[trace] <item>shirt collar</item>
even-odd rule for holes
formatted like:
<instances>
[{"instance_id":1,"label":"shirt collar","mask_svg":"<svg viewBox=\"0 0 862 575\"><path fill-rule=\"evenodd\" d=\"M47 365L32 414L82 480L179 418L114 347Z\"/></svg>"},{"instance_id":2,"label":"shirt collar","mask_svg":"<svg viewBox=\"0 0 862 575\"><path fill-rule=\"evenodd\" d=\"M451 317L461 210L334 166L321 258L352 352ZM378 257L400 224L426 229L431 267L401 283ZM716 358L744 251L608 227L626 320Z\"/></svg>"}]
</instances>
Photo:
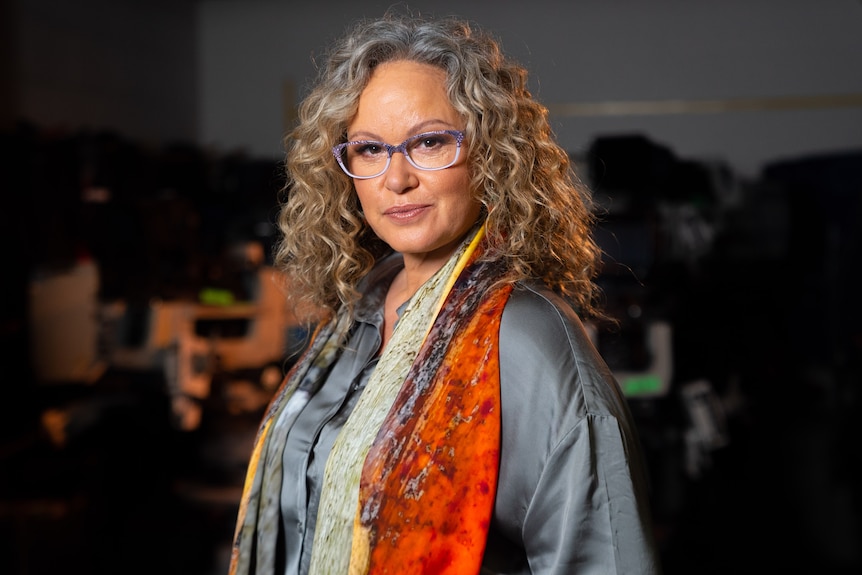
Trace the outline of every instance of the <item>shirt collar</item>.
<instances>
[{"instance_id":1,"label":"shirt collar","mask_svg":"<svg viewBox=\"0 0 862 575\"><path fill-rule=\"evenodd\" d=\"M385 298L389 287L395 276L403 267L403 259L401 254L393 252L379 261L358 286L359 291L363 294L356 306L354 316L357 321L371 323L377 325L382 324L383 318Z\"/></svg>"}]
</instances>

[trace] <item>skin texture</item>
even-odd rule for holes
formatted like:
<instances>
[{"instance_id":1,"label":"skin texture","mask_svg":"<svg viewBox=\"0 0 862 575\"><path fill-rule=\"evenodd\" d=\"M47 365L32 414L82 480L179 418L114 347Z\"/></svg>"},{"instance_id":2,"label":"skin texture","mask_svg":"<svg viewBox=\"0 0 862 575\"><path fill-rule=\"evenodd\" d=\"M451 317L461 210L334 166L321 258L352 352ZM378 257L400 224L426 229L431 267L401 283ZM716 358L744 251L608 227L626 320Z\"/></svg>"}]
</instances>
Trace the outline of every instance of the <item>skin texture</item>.
<instances>
[{"instance_id":1,"label":"skin texture","mask_svg":"<svg viewBox=\"0 0 862 575\"><path fill-rule=\"evenodd\" d=\"M393 282L392 300L396 306L409 298L419 286L438 270L453 252L459 242L479 217L480 205L470 194L466 151L463 147L458 162L452 167L437 171L423 171L412 166L401 153L394 153L388 171L379 177L353 181L367 222L379 238L404 256L405 271ZM449 101L445 90L446 72L433 66L405 60L396 60L379 65L361 94L357 113L348 126L348 140L372 139L396 145L414 134L439 129L464 129L464 121Z\"/></svg>"}]
</instances>

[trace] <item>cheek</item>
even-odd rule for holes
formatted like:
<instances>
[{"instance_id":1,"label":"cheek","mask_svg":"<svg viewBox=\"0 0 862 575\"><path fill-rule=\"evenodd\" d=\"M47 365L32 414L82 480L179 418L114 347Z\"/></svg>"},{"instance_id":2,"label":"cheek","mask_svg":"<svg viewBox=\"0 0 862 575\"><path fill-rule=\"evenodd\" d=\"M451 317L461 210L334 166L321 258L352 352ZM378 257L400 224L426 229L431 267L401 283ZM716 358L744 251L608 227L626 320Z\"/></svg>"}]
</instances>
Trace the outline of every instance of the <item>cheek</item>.
<instances>
[{"instance_id":1,"label":"cheek","mask_svg":"<svg viewBox=\"0 0 862 575\"><path fill-rule=\"evenodd\" d=\"M472 210L473 206L479 204L472 196L469 186L469 178L465 175L448 182L447 188L452 202L457 204L464 209L468 210Z\"/></svg>"}]
</instances>

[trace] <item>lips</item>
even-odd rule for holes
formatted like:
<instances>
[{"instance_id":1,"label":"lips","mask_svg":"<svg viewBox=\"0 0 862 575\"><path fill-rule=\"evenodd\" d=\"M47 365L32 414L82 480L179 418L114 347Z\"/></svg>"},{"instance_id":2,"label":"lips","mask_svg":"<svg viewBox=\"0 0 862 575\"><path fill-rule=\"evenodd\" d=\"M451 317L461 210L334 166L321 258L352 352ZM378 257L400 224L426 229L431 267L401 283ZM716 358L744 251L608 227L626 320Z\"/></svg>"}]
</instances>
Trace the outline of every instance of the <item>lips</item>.
<instances>
[{"instance_id":1,"label":"lips","mask_svg":"<svg viewBox=\"0 0 862 575\"><path fill-rule=\"evenodd\" d=\"M405 204L391 207L384 211L384 215L393 219L404 220L418 216L431 206L427 204Z\"/></svg>"}]
</instances>

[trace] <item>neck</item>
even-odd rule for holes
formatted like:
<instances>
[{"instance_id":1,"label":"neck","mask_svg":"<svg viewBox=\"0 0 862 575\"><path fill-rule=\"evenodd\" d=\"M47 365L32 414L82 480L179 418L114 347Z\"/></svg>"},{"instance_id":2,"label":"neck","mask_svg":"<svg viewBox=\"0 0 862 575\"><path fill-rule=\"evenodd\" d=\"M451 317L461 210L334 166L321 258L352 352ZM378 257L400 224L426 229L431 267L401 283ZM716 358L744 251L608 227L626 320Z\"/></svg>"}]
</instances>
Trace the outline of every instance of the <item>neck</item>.
<instances>
[{"instance_id":1,"label":"neck","mask_svg":"<svg viewBox=\"0 0 862 575\"><path fill-rule=\"evenodd\" d=\"M417 258L404 255L404 268L393 278L386 295L384 307L384 323L382 337L383 344L381 350L385 347L391 337L394 325L398 318L397 313L398 308L411 298L423 284L437 272L445 262L423 258Z\"/></svg>"},{"instance_id":2,"label":"neck","mask_svg":"<svg viewBox=\"0 0 862 575\"><path fill-rule=\"evenodd\" d=\"M398 289L398 295L404 296L402 303L408 299L430 278L442 267L446 260L441 260L410 257L406 255L404 257L404 267L393 282L393 287Z\"/></svg>"}]
</instances>

